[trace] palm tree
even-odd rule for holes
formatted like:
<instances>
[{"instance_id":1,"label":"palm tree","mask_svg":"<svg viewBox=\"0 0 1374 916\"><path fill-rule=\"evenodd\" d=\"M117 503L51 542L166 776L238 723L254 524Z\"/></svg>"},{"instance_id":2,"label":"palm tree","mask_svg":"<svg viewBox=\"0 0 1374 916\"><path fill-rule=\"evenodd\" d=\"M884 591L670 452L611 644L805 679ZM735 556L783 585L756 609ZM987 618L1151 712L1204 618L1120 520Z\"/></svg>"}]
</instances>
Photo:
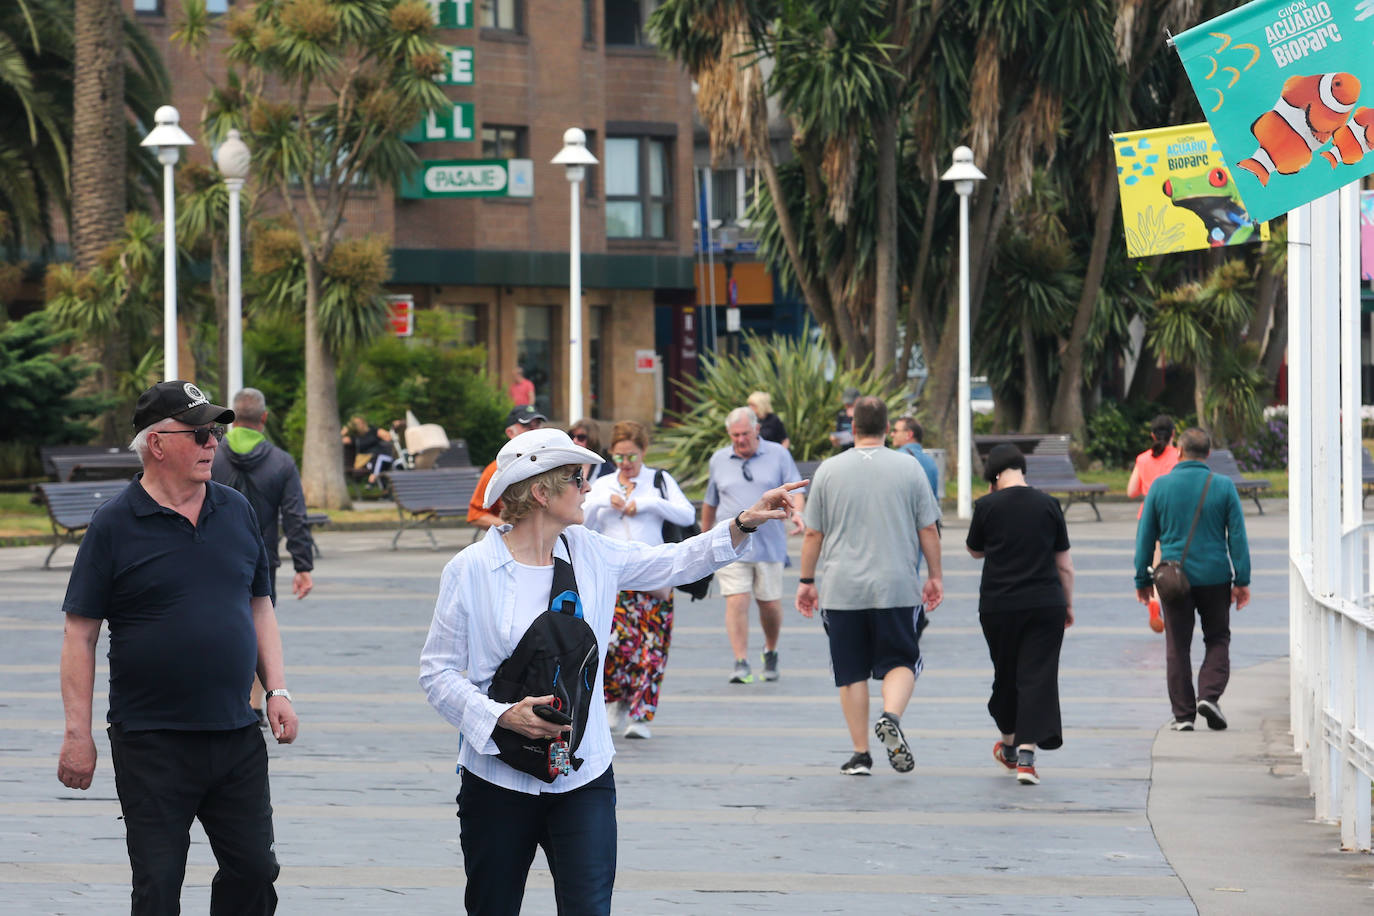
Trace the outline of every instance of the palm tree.
<instances>
[{"instance_id":1,"label":"palm tree","mask_svg":"<svg viewBox=\"0 0 1374 916\"><path fill-rule=\"evenodd\" d=\"M72 211L72 243L74 260L78 271L93 268L102 250L112 244L120 235L126 210L124 80L122 27L123 14L119 0L75 0L75 68L73 83L72 197L81 204Z\"/></svg>"},{"instance_id":2,"label":"palm tree","mask_svg":"<svg viewBox=\"0 0 1374 916\"><path fill-rule=\"evenodd\" d=\"M239 92L215 91L206 116L207 135L216 136L235 126L254 150L253 177L262 192L273 192L295 233L304 264L304 306L307 416L301 475L309 504L343 508L350 504L343 474L336 375L339 351L330 345L330 304L335 250L342 241L343 211L355 188L366 182L393 184L420 166L416 155L399 137L428 112L446 104L446 95L432 78L443 69L445 58L436 40L431 8L424 0L355 0L349 4L313 4L309 29L283 20L296 14L296 6L270 3L235 9L226 19L231 42L226 56L237 69L232 78ZM210 32L208 27L183 27L178 38L195 52L203 48Z\"/></svg>"}]
</instances>

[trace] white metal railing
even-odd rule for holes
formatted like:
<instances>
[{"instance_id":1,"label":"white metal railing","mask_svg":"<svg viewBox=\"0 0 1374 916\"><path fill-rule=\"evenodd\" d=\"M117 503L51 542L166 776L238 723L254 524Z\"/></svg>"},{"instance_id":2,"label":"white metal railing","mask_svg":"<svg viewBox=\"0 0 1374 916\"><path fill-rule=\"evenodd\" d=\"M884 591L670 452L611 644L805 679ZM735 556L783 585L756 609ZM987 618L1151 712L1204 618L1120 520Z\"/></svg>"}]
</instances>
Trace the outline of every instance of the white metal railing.
<instances>
[{"instance_id":1,"label":"white metal railing","mask_svg":"<svg viewBox=\"0 0 1374 916\"><path fill-rule=\"evenodd\" d=\"M1374 635L1374 612L1355 599L1314 592L1311 555L1291 552L1291 617L1290 644L1292 731L1295 750L1299 752L1314 795L1316 819L1340 823L1342 848L1365 851L1371 850L1371 789L1374 785ZM1366 585L1374 573L1374 563L1367 562L1374 544L1374 526L1365 525L1346 534L1341 541L1346 595L1364 596L1373 590Z\"/></svg>"}]
</instances>

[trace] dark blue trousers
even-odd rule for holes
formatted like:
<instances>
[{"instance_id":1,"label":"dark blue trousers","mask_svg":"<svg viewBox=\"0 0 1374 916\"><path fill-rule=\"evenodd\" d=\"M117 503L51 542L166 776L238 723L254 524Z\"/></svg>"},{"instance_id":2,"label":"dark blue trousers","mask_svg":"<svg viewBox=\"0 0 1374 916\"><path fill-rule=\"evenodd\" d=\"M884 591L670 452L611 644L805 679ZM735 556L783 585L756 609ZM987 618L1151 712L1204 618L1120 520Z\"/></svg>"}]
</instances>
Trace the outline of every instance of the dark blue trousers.
<instances>
[{"instance_id":1,"label":"dark blue trousers","mask_svg":"<svg viewBox=\"0 0 1374 916\"><path fill-rule=\"evenodd\" d=\"M276 911L277 897L273 884L280 870L274 853L266 746L258 725L228 731L127 730L112 724L108 730L132 873L132 915L137 916L173 916L179 912L192 819L200 819L220 869L212 880L210 912L214 916L268 916Z\"/></svg>"},{"instance_id":2,"label":"dark blue trousers","mask_svg":"<svg viewBox=\"0 0 1374 916\"><path fill-rule=\"evenodd\" d=\"M520 913L528 873L537 847L543 849L551 872L559 916L603 916L610 913L617 852L614 773L611 769L586 785L568 792L533 795L501 788L463 771L458 799L461 844L467 881L465 896L466 912L478 916L515 916Z\"/></svg>"}]
</instances>

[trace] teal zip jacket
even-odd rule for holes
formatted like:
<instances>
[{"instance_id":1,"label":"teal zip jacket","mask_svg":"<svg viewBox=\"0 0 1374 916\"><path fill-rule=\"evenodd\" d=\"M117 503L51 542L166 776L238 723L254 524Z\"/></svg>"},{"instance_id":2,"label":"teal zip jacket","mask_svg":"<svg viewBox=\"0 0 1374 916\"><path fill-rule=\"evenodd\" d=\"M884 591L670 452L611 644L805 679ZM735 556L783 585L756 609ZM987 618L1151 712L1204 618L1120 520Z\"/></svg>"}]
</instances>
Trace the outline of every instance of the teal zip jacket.
<instances>
[{"instance_id":1,"label":"teal zip jacket","mask_svg":"<svg viewBox=\"0 0 1374 916\"><path fill-rule=\"evenodd\" d=\"M1236 586L1249 586L1251 569L1243 511L1234 483L1224 475L1212 474L1212 480L1184 566L1184 571L1192 585L1232 584ZM1135 584L1139 589L1152 584L1149 570L1153 561L1154 543L1159 540L1163 559L1176 561L1181 557L1201 492L1210 470L1204 460L1182 460L1169 473L1155 480L1148 491L1137 531L1135 557Z\"/></svg>"}]
</instances>

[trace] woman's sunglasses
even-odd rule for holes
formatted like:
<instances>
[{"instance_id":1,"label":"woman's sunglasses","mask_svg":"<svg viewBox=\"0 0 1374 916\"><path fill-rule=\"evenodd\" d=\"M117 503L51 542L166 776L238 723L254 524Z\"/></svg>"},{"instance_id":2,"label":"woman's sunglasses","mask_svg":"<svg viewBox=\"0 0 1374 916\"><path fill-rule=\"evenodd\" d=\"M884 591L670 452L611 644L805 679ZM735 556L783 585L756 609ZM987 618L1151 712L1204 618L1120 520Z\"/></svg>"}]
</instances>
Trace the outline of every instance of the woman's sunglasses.
<instances>
[{"instance_id":1,"label":"woman's sunglasses","mask_svg":"<svg viewBox=\"0 0 1374 916\"><path fill-rule=\"evenodd\" d=\"M579 491L584 487L585 481L584 472L580 469L568 477L568 483L572 484Z\"/></svg>"},{"instance_id":2,"label":"woman's sunglasses","mask_svg":"<svg viewBox=\"0 0 1374 916\"><path fill-rule=\"evenodd\" d=\"M581 432L576 432L571 435L571 439L576 442L583 443L588 442L588 434Z\"/></svg>"},{"instance_id":3,"label":"woman's sunglasses","mask_svg":"<svg viewBox=\"0 0 1374 916\"><path fill-rule=\"evenodd\" d=\"M628 464L639 460L639 455L635 454L611 454L611 460L616 464Z\"/></svg>"},{"instance_id":4,"label":"woman's sunglasses","mask_svg":"<svg viewBox=\"0 0 1374 916\"><path fill-rule=\"evenodd\" d=\"M196 446L205 446L212 436L218 442L223 440L226 432L225 427L221 425L212 426L200 427L188 430L160 430L156 431L158 435L175 434L190 434L194 436Z\"/></svg>"}]
</instances>

